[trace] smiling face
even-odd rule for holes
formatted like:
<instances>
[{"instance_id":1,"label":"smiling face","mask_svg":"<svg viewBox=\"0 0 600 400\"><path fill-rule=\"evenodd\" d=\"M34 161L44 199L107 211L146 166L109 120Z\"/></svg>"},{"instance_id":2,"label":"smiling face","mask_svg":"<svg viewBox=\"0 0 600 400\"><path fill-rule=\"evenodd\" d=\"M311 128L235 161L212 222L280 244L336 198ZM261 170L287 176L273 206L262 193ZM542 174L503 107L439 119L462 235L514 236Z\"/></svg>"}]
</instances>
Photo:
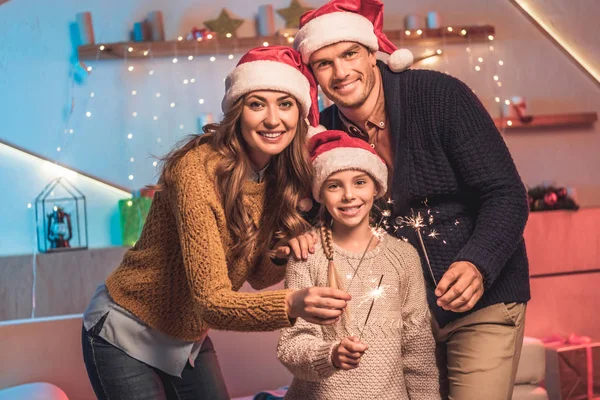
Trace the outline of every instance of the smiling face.
<instances>
[{"instance_id":1,"label":"smiling face","mask_svg":"<svg viewBox=\"0 0 600 400\"><path fill-rule=\"evenodd\" d=\"M358 108L363 105L374 87L376 82L375 72L376 64L375 53L370 52L363 46L354 42L340 42L322 48L312 53L310 57L309 64L324 94L338 106L346 108Z\"/></svg>"},{"instance_id":2,"label":"smiling face","mask_svg":"<svg viewBox=\"0 0 600 400\"><path fill-rule=\"evenodd\" d=\"M275 91L255 91L246 95L241 117L240 126L243 138L248 146L249 155L253 169L261 170L268 164L271 158L285 150L295 137L299 121L300 111L298 104L295 98L287 93Z\"/></svg>"},{"instance_id":3,"label":"smiling face","mask_svg":"<svg viewBox=\"0 0 600 400\"><path fill-rule=\"evenodd\" d=\"M339 227L350 228L368 227L370 211L373 205L374 199L378 192L377 185L371 176L363 171L355 170L343 170L335 173L329 176L322 185L321 194L322 201L334 221L334 229L337 223Z\"/></svg>"}]
</instances>

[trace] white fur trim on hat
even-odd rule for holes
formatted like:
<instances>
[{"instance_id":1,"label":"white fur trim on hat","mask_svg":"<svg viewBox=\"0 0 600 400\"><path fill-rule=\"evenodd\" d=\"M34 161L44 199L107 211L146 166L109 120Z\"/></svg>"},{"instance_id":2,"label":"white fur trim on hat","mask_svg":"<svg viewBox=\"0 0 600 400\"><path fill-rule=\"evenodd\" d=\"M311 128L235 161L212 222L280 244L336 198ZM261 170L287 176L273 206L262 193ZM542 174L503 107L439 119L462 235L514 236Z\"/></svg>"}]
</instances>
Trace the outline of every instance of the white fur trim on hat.
<instances>
[{"instance_id":1,"label":"white fur trim on hat","mask_svg":"<svg viewBox=\"0 0 600 400\"><path fill-rule=\"evenodd\" d=\"M353 147L339 147L327 151L315 158L313 162L314 173L313 184L313 196L316 201L322 202L320 195L322 185L328 177L337 172L351 169L364 171L377 181L380 189L376 198L382 197L387 191L387 179L388 171L384 162L376 155L364 149Z\"/></svg>"},{"instance_id":2,"label":"white fur trim on hat","mask_svg":"<svg viewBox=\"0 0 600 400\"><path fill-rule=\"evenodd\" d=\"M223 112L227 112L238 98L246 94L258 90L271 90L284 92L294 96L301 106L302 116L306 118L310 110L311 105L310 86L308 79L297 69L291 66L281 62L266 60L258 60L240 64L226 77L226 91L222 103L222 108Z\"/></svg>"},{"instance_id":3,"label":"white fur trim on hat","mask_svg":"<svg viewBox=\"0 0 600 400\"><path fill-rule=\"evenodd\" d=\"M377 51L379 47L377 38L374 32L373 24L366 18L359 14L350 12L334 12L319 16L310 21L299 30L295 37L294 44L294 48L300 52L304 63L308 64L311 54L316 51L326 46L336 43L345 41L356 42L363 44L372 51Z\"/></svg>"},{"instance_id":4,"label":"white fur trim on hat","mask_svg":"<svg viewBox=\"0 0 600 400\"><path fill-rule=\"evenodd\" d=\"M318 133L328 130L322 125L318 125L315 127L310 126L310 123L307 135L307 140L309 139Z\"/></svg>"}]
</instances>

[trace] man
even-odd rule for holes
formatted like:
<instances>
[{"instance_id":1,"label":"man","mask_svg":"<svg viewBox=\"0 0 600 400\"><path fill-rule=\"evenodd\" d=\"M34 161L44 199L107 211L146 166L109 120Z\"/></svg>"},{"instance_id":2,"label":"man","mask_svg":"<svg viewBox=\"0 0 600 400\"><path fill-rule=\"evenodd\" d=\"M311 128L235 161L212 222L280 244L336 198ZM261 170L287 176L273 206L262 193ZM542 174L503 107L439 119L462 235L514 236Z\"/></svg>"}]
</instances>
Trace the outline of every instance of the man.
<instances>
[{"instance_id":1,"label":"man","mask_svg":"<svg viewBox=\"0 0 600 400\"><path fill-rule=\"evenodd\" d=\"M369 141L388 166L394 218L416 215L434 216L430 228L440 234L438 239L423 235L424 250L412 229L411 241L422 253L430 307L433 315L433 327L441 356L447 357L447 382L448 398L457 400L510 399L522 344L526 303L530 298L527 257L522 233L528 216L526 192L506 145L486 110L465 84L447 75L433 71L405 70L413 58L404 50L397 50L382 32L383 4L378 0L335 0L303 15L294 45L311 68L324 93L335 104L321 112L321 124L328 129L340 129ZM376 50L391 54L387 64L376 60Z\"/></svg>"}]
</instances>

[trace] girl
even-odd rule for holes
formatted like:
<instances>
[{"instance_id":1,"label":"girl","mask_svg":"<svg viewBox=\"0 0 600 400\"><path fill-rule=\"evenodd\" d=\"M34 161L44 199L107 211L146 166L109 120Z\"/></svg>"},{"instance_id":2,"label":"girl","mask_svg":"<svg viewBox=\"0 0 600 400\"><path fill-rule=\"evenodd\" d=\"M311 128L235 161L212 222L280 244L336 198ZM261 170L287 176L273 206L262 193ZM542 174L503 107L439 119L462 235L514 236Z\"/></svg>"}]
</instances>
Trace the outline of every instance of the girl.
<instances>
[{"instance_id":1,"label":"girl","mask_svg":"<svg viewBox=\"0 0 600 400\"><path fill-rule=\"evenodd\" d=\"M193 137L166 157L157 192L139 241L126 254L121 264L98 289L85 313L82 340L85 364L94 390L99 399L229 399L211 341L207 336L208 328L244 331L267 331L291 326L298 317L320 324L331 324L338 318L350 297L341 290L317 288L250 293L236 293L246 280L257 290L275 284L283 278L287 259L275 258L272 250L306 229L306 224L296 211L299 197L310 182L311 168L305 155L306 117L314 124L318 113L314 80L296 52L284 46L250 50L226 79L226 93L222 104L224 115L222 123L205 127L206 135Z\"/></svg>"},{"instance_id":2,"label":"girl","mask_svg":"<svg viewBox=\"0 0 600 400\"><path fill-rule=\"evenodd\" d=\"M315 326L300 320L292 327L283 330L278 347L278 358L295 376L285 399L392 399L396 400L411 399L435 400L440 398L434 339L432 335L420 260L416 250L409 244L373 230L368 221L374 201L387 192L387 169L385 163L368 143L339 131L326 131L311 137L309 145L314 168L313 197L321 204L321 242L306 262L291 262L286 271L286 287L294 290L314 286L331 286L345 289L354 297L338 325L323 327Z\"/></svg>"}]
</instances>

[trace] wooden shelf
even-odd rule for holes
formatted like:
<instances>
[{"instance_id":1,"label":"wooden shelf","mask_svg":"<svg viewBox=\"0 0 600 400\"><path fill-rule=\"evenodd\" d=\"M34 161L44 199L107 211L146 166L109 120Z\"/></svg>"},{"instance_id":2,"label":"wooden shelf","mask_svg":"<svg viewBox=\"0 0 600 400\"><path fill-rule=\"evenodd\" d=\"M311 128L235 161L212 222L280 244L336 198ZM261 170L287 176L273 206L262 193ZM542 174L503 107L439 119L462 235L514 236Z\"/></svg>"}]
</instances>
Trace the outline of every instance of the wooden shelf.
<instances>
[{"instance_id":1,"label":"wooden shelf","mask_svg":"<svg viewBox=\"0 0 600 400\"><path fill-rule=\"evenodd\" d=\"M598 118L596 112L587 112L585 113L562 114L544 115L533 115L530 122L524 122L517 119L499 118L494 119L497 128L501 130L513 130L548 128L566 127L573 126L588 126L594 124Z\"/></svg>"},{"instance_id":2,"label":"wooden shelf","mask_svg":"<svg viewBox=\"0 0 600 400\"><path fill-rule=\"evenodd\" d=\"M78 55L80 60L89 60L132 59L152 57L180 57L243 53L252 48L261 46L265 43L290 46L289 38L277 35L266 37L216 38L197 41L196 40L143 42L102 43L91 45L86 45L78 47ZM423 29L420 36L415 30L408 35L406 30L398 30L384 31L388 38L398 46L425 46L440 47L451 44L462 44L488 42L490 35L494 36L495 30L493 26L486 25L482 26L463 26L453 27L451 32L447 27L436 29ZM466 34L462 35L463 29Z\"/></svg>"}]
</instances>

